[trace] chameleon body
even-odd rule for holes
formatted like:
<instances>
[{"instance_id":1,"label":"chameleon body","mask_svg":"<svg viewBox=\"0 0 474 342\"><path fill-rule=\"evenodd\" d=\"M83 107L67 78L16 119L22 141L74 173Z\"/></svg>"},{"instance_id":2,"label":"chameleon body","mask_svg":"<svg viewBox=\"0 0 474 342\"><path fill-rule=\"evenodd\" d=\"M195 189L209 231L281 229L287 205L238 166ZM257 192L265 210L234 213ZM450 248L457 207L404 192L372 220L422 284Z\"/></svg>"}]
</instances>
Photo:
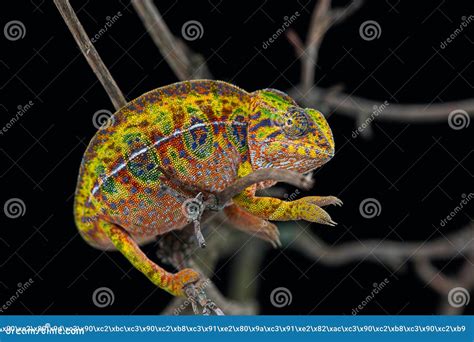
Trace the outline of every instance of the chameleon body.
<instances>
[{"instance_id":1,"label":"chameleon body","mask_svg":"<svg viewBox=\"0 0 474 342\"><path fill-rule=\"evenodd\" d=\"M265 89L250 93L222 81L197 80L176 83L149 92L130 102L114 114L106 125L101 127L91 141L82 160L75 198L74 211L76 224L83 238L94 247L101 249L117 249L155 284L174 295L184 295L183 287L198 280L199 274L188 268L175 274L169 273L147 258L139 246L158 235L187 226L188 219L183 208L183 198L193 197L197 192L212 193L223 190L237 179L258 169L271 167L289 169L305 173L322 165L334 155L334 142L331 131L323 115L316 110L300 108L288 95L273 89ZM252 186L234 198L233 203L224 209L228 217L238 228L275 244L279 243L277 227L266 220L294 220L301 219L331 225L335 224L320 206L342 203L336 198L311 196L288 202L276 198L255 196L256 186ZM257 186L267 187L273 184L266 182Z\"/></svg>"}]
</instances>

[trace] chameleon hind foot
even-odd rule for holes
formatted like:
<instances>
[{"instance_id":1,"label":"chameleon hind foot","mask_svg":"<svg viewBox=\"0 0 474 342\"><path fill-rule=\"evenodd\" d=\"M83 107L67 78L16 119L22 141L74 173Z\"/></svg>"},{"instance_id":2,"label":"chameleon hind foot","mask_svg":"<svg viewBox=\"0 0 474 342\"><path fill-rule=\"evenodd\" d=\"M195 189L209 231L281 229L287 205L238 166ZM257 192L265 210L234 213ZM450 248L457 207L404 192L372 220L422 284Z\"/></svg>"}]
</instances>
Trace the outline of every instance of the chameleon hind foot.
<instances>
[{"instance_id":1,"label":"chameleon hind foot","mask_svg":"<svg viewBox=\"0 0 474 342\"><path fill-rule=\"evenodd\" d=\"M280 234L276 225L251 213L242 208L234 204L224 208L224 211L227 217L234 227L246 233L271 243L274 248L281 247Z\"/></svg>"},{"instance_id":2,"label":"chameleon hind foot","mask_svg":"<svg viewBox=\"0 0 474 342\"><path fill-rule=\"evenodd\" d=\"M189 286L193 285L199 281L201 277L199 273L190 268L186 268L171 276L170 286L173 292L179 296L186 296L186 290Z\"/></svg>"}]
</instances>

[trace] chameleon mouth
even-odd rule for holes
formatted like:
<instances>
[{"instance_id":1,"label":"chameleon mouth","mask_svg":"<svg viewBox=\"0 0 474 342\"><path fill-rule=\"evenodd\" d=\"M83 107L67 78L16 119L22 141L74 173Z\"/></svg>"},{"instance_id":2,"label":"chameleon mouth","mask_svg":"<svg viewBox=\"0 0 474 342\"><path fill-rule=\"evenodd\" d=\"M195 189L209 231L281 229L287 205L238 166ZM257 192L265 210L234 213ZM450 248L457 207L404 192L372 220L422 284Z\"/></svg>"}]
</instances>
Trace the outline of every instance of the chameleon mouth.
<instances>
[{"instance_id":1,"label":"chameleon mouth","mask_svg":"<svg viewBox=\"0 0 474 342\"><path fill-rule=\"evenodd\" d=\"M304 174L302 175L308 175L310 174L317 169L321 167L325 164L331 159L333 158L334 154L335 153L329 153L325 151L321 150L318 150L318 153L321 154L327 158L318 159L314 159L310 158L311 159L307 159L301 164L306 164L307 166L302 173Z\"/></svg>"}]
</instances>

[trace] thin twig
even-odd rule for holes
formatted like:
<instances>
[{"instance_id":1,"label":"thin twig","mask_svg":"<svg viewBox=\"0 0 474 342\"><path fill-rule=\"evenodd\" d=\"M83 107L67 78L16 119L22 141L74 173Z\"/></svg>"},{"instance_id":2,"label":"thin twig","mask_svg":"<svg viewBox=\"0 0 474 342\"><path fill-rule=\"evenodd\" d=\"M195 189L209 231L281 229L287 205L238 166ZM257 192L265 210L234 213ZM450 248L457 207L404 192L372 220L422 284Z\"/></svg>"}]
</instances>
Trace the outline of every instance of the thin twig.
<instances>
[{"instance_id":1,"label":"thin twig","mask_svg":"<svg viewBox=\"0 0 474 342\"><path fill-rule=\"evenodd\" d=\"M324 36L329 27L329 13L331 5L331 0L319 0L316 4L311 19L307 37L305 51L302 55L301 81L303 93L306 93L310 90L314 83L314 78L318 55L319 47Z\"/></svg>"},{"instance_id":2,"label":"thin twig","mask_svg":"<svg viewBox=\"0 0 474 342\"><path fill-rule=\"evenodd\" d=\"M339 91L327 90L314 86L314 78L319 52L320 45L327 31L334 25L342 22L360 8L363 2L362 0L355 0L345 8L330 8L330 0L319 0L316 4L312 15L304 50L302 52L301 41L294 31L290 31L287 35L288 39L294 48L302 63L301 70L301 85L287 91L298 102L305 106L317 108L322 108L352 117L359 121L366 118L374 112L374 106L379 106L382 101L377 101L343 93ZM440 103L424 104L399 104L393 103L388 99L389 105L379 112L372 116L375 120L388 120L410 122L429 122L446 121L453 110L462 110L467 112L470 116L474 116L474 99L470 99Z\"/></svg>"},{"instance_id":3,"label":"thin twig","mask_svg":"<svg viewBox=\"0 0 474 342\"><path fill-rule=\"evenodd\" d=\"M402 242L371 240L364 240L360 242L349 242L334 246L330 246L318 237L307 231L302 234L297 230L301 229L293 226L290 229L294 232L289 236L287 241L292 241L290 247L302 253L311 259L316 260L324 264L334 266L345 264L359 260L376 261L382 261L388 264L400 264L412 258L421 257L428 258L432 260L459 257L465 252L474 250L474 241L472 237L474 233L474 224L471 224L466 227L446 237L442 237L428 242ZM285 246L285 239L281 241Z\"/></svg>"},{"instance_id":4,"label":"thin twig","mask_svg":"<svg viewBox=\"0 0 474 342\"><path fill-rule=\"evenodd\" d=\"M301 39L294 29L288 29L286 33L286 37L295 50L295 54L297 58L301 58L305 51L305 48L303 43Z\"/></svg>"},{"instance_id":5,"label":"thin twig","mask_svg":"<svg viewBox=\"0 0 474 342\"><path fill-rule=\"evenodd\" d=\"M334 21L333 24L338 24L346 19L353 14L359 9L362 7L364 1L362 0L354 0L347 6L343 8L336 8L332 10L332 16Z\"/></svg>"},{"instance_id":6,"label":"thin twig","mask_svg":"<svg viewBox=\"0 0 474 342\"><path fill-rule=\"evenodd\" d=\"M68 0L54 0L55 4L68 27L81 51L92 69L106 91L113 104L114 108L117 110L124 106L127 102L123 94L114 80L88 36L73 9Z\"/></svg>"},{"instance_id":7,"label":"thin twig","mask_svg":"<svg viewBox=\"0 0 474 342\"><path fill-rule=\"evenodd\" d=\"M469 292L472 292L474 285L474 253L472 250L467 256L465 261L461 268L456 275L457 276L451 278L453 285L450 290L452 290L456 287L462 288ZM469 304L469 297L465 297L465 305L458 305L454 306L450 303L449 298L449 292L445 296L441 295L439 308L437 313L444 315L458 315L463 313L465 306Z\"/></svg>"},{"instance_id":8,"label":"thin twig","mask_svg":"<svg viewBox=\"0 0 474 342\"><path fill-rule=\"evenodd\" d=\"M303 94L308 94L314 85L315 79L315 74L319 53L320 46L328 30L333 26L343 21L360 8L363 2L362 0L355 0L350 4L343 8L337 8L331 9L331 0L319 0L316 4L311 17L304 51L303 53L298 45L298 40L296 34L290 31L287 37L295 48L297 54L300 58L302 63L301 70L301 90Z\"/></svg>"},{"instance_id":9,"label":"thin twig","mask_svg":"<svg viewBox=\"0 0 474 342\"><path fill-rule=\"evenodd\" d=\"M195 53L179 39L174 36L163 19L158 9L154 4L152 0L132 0L132 4L150 35L164 58L172 69L179 80L187 80L197 78L212 78L210 73L204 60L200 55Z\"/></svg>"},{"instance_id":10,"label":"thin twig","mask_svg":"<svg viewBox=\"0 0 474 342\"><path fill-rule=\"evenodd\" d=\"M474 116L474 99L467 99L465 100L453 101L441 103L423 104L398 104L387 101L389 104L382 110L372 117L375 120L385 120L409 122L429 122L446 121L452 111L461 109L467 112L470 116ZM319 108L326 106L332 111L351 117L358 119L361 113L369 115L374 112L374 106L380 106L383 101L372 100L339 92L334 92L330 93L325 89L314 87L311 91L303 96L300 89L290 89L288 93L294 97L296 101L305 106Z\"/></svg>"},{"instance_id":11,"label":"thin twig","mask_svg":"<svg viewBox=\"0 0 474 342\"><path fill-rule=\"evenodd\" d=\"M446 297L451 289L456 286L454 281L447 277L440 271L435 267L432 264L428 258L422 257L417 257L414 261L415 270L418 276L430 287L437 292L443 297Z\"/></svg>"},{"instance_id":12,"label":"thin twig","mask_svg":"<svg viewBox=\"0 0 474 342\"><path fill-rule=\"evenodd\" d=\"M180 45L176 43L176 39L172 34L157 8L151 0L132 0L132 4L136 11L139 15L147 30L154 42L169 65L180 80L186 80L191 79L191 62Z\"/></svg>"}]
</instances>

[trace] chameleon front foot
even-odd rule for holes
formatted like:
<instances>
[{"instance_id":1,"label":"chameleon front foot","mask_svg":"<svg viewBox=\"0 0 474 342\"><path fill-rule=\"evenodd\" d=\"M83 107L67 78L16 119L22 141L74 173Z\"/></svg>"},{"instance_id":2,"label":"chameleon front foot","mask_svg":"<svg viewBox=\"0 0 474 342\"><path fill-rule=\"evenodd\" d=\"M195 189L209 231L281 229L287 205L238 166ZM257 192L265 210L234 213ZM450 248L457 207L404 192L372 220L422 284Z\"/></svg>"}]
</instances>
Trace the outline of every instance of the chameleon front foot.
<instances>
[{"instance_id":1,"label":"chameleon front foot","mask_svg":"<svg viewBox=\"0 0 474 342\"><path fill-rule=\"evenodd\" d=\"M309 196L308 197L304 197L296 201L292 207L293 214L295 215L297 219L323 224L334 227L338 224L333 221L331 217L325 210L320 207L320 205L328 205L327 203L320 201L325 197Z\"/></svg>"},{"instance_id":2,"label":"chameleon front foot","mask_svg":"<svg viewBox=\"0 0 474 342\"><path fill-rule=\"evenodd\" d=\"M334 221L333 221L329 214L319 206L325 206L331 204L338 204L343 202L334 197L328 197L308 196L292 202L290 206L287 210L289 211L289 215L295 218L326 225L333 226L338 224Z\"/></svg>"},{"instance_id":3,"label":"chameleon front foot","mask_svg":"<svg viewBox=\"0 0 474 342\"><path fill-rule=\"evenodd\" d=\"M303 219L310 221L332 226L338 225L333 221L327 212L319 206L326 206L331 205L342 206L343 202L335 196L326 196L322 197L318 196L308 196L299 200L304 204L300 204L302 208L308 207L308 211Z\"/></svg>"}]
</instances>

